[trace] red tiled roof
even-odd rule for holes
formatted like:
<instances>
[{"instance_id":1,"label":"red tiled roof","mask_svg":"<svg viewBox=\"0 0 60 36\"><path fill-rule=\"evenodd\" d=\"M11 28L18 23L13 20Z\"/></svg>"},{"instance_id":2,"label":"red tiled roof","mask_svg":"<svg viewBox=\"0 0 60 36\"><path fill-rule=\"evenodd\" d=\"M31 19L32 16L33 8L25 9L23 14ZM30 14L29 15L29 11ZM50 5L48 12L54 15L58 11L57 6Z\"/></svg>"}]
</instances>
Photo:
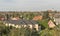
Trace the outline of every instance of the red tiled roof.
<instances>
[{"instance_id":1,"label":"red tiled roof","mask_svg":"<svg viewBox=\"0 0 60 36\"><path fill-rule=\"evenodd\" d=\"M36 16L32 19L35 20L42 20L42 16Z\"/></svg>"}]
</instances>

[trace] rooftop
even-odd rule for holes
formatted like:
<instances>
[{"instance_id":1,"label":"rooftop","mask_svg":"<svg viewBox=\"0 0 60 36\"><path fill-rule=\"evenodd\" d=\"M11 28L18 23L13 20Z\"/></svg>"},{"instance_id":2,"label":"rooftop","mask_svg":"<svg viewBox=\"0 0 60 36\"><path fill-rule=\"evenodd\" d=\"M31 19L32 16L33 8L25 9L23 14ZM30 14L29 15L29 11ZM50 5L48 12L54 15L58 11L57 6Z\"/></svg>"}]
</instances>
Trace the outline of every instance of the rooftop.
<instances>
[{"instance_id":1,"label":"rooftop","mask_svg":"<svg viewBox=\"0 0 60 36\"><path fill-rule=\"evenodd\" d=\"M18 24L37 24L37 21L31 20L5 20L6 23L16 24L20 25Z\"/></svg>"}]
</instances>

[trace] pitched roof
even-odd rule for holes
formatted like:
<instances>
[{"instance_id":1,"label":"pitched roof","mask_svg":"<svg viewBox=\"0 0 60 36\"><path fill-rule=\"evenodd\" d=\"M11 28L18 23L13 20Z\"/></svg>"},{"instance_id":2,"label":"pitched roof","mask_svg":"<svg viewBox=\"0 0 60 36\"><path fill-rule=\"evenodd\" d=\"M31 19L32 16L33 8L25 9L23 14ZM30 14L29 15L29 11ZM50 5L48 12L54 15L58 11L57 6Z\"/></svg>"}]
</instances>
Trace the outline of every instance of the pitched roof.
<instances>
[{"instance_id":1,"label":"pitched roof","mask_svg":"<svg viewBox=\"0 0 60 36\"><path fill-rule=\"evenodd\" d=\"M6 23L16 24L20 25L18 24L37 24L37 22L33 20L5 20Z\"/></svg>"},{"instance_id":2,"label":"pitched roof","mask_svg":"<svg viewBox=\"0 0 60 36\"><path fill-rule=\"evenodd\" d=\"M29 21L33 24L37 24L37 21L33 20L31 20Z\"/></svg>"},{"instance_id":3,"label":"pitched roof","mask_svg":"<svg viewBox=\"0 0 60 36\"><path fill-rule=\"evenodd\" d=\"M6 20L6 23L18 24L26 24L21 20Z\"/></svg>"},{"instance_id":4,"label":"pitched roof","mask_svg":"<svg viewBox=\"0 0 60 36\"><path fill-rule=\"evenodd\" d=\"M32 19L35 20L42 20L42 16L40 15L41 16L36 16Z\"/></svg>"},{"instance_id":5,"label":"pitched roof","mask_svg":"<svg viewBox=\"0 0 60 36\"><path fill-rule=\"evenodd\" d=\"M50 28L54 28L55 26L55 25L52 21L51 19L48 23L49 27Z\"/></svg>"}]
</instances>

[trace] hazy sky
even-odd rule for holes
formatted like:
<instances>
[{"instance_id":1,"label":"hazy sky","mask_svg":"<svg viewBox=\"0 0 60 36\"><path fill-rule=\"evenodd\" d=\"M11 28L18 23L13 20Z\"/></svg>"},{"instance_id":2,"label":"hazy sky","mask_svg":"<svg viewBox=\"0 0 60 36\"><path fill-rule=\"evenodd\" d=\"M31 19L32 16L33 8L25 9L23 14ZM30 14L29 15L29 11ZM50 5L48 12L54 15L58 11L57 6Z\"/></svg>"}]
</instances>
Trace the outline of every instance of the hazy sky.
<instances>
[{"instance_id":1,"label":"hazy sky","mask_svg":"<svg viewBox=\"0 0 60 36\"><path fill-rule=\"evenodd\" d=\"M60 10L60 0L0 0L0 11L35 11L46 10L54 8L54 10Z\"/></svg>"}]
</instances>

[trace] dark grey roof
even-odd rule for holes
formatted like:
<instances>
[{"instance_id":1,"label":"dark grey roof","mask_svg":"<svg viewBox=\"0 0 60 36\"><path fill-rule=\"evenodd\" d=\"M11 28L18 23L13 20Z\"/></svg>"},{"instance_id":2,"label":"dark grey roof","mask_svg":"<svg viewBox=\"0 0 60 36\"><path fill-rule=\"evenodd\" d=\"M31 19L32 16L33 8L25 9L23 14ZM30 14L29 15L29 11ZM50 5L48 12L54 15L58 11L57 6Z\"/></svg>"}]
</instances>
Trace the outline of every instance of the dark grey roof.
<instances>
[{"instance_id":1,"label":"dark grey roof","mask_svg":"<svg viewBox=\"0 0 60 36\"><path fill-rule=\"evenodd\" d=\"M31 20L29 21L33 24L37 24L37 21L33 20Z\"/></svg>"},{"instance_id":2,"label":"dark grey roof","mask_svg":"<svg viewBox=\"0 0 60 36\"><path fill-rule=\"evenodd\" d=\"M5 22L7 23L18 24L26 24L21 20L6 20Z\"/></svg>"},{"instance_id":3,"label":"dark grey roof","mask_svg":"<svg viewBox=\"0 0 60 36\"><path fill-rule=\"evenodd\" d=\"M26 24L33 24L28 20L24 20L22 21Z\"/></svg>"},{"instance_id":4,"label":"dark grey roof","mask_svg":"<svg viewBox=\"0 0 60 36\"><path fill-rule=\"evenodd\" d=\"M5 20L6 23L17 24L37 24L37 22L33 20Z\"/></svg>"}]
</instances>

